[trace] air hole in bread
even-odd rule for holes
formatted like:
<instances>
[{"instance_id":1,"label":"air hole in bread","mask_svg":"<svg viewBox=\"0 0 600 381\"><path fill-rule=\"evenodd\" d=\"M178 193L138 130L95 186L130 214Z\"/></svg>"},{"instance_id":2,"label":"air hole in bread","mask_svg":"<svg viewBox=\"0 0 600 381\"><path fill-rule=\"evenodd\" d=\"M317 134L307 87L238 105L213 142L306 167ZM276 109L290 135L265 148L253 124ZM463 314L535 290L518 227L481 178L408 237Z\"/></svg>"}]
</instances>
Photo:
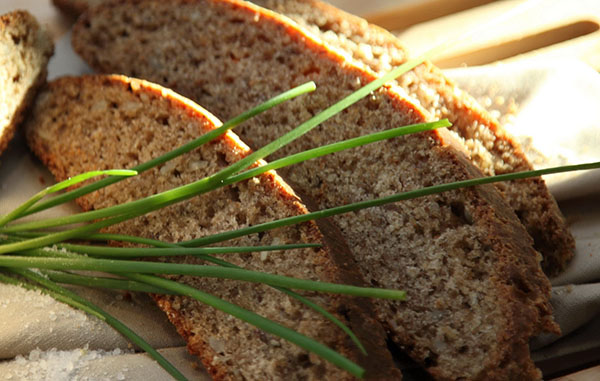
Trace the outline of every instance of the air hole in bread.
<instances>
[{"instance_id":1,"label":"air hole in bread","mask_svg":"<svg viewBox=\"0 0 600 381\"><path fill-rule=\"evenodd\" d=\"M231 201L236 202L241 202L240 195L240 191L238 187L232 186L228 188L228 195Z\"/></svg>"},{"instance_id":2,"label":"air hole in bread","mask_svg":"<svg viewBox=\"0 0 600 381\"><path fill-rule=\"evenodd\" d=\"M271 42L271 39L264 34L260 33L262 34L257 34L256 37L259 41L268 43Z\"/></svg>"},{"instance_id":3,"label":"air hole in bread","mask_svg":"<svg viewBox=\"0 0 600 381\"><path fill-rule=\"evenodd\" d=\"M520 291L526 294L527 294L531 292L531 290L526 281L520 274L511 274L511 275L510 279L514 286Z\"/></svg>"},{"instance_id":4,"label":"air hole in bread","mask_svg":"<svg viewBox=\"0 0 600 381\"><path fill-rule=\"evenodd\" d=\"M279 55L275 58L278 63L283 64L286 62L286 57L282 55Z\"/></svg>"},{"instance_id":5,"label":"air hole in bread","mask_svg":"<svg viewBox=\"0 0 600 381\"><path fill-rule=\"evenodd\" d=\"M210 219L214 218L215 214L215 209L211 204L206 210L205 215Z\"/></svg>"},{"instance_id":6,"label":"air hole in bread","mask_svg":"<svg viewBox=\"0 0 600 381\"><path fill-rule=\"evenodd\" d=\"M450 205L451 210L452 214L458 218L461 221L466 224L471 225L473 222L472 218L466 209L464 203L459 201L453 201Z\"/></svg>"},{"instance_id":7,"label":"air hole in bread","mask_svg":"<svg viewBox=\"0 0 600 381\"><path fill-rule=\"evenodd\" d=\"M225 154L224 154L220 152L216 152L217 160L218 165L223 166L223 167L228 165Z\"/></svg>"},{"instance_id":8,"label":"air hole in bread","mask_svg":"<svg viewBox=\"0 0 600 381\"><path fill-rule=\"evenodd\" d=\"M425 232L423 227L421 225L417 224L415 225L414 226L415 234L419 236L425 235L424 234Z\"/></svg>"},{"instance_id":9,"label":"air hole in bread","mask_svg":"<svg viewBox=\"0 0 600 381\"><path fill-rule=\"evenodd\" d=\"M15 45L19 45L21 40L21 36L13 34L12 33L11 37Z\"/></svg>"},{"instance_id":10,"label":"air hole in bread","mask_svg":"<svg viewBox=\"0 0 600 381\"><path fill-rule=\"evenodd\" d=\"M157 116L156 121L160 124L167 126L169 125L169 119L168 115L162 115L158 117Z\"/></svg>"},{"instance_id":11,"label":"air hole in bread","mask_svg":"<svg viewBox=\"0 0 600 381\"><path fill-rule=\"evenodd\" d=\"M472 271L472 274L473 280L482 281L484 280L487 275L484 271L476 270L476 269Z\"/></svg>"},{"instance_id":12,"label":"air hole in bread","mask_svg":"<svg viewBox=\"0 0 600 381\"><path fill-rule=\"evenodd\" d=\"M137 153L135 152L128 152L127 155L128 158L133 161L138 162L139 158Z\"/></svg>"},{"instance_id":13,"label":"air hole in bread","mask_svg":"<svg viewBox=\"0 0 600 381\"><path fill-rule=\"evenodd\" d=\"M312 67L307 68L303 71L303 75L308 76L314 75L318 75L320 73L320 69L319 68L315 66L310 66Z\"/></svg>"},{"instance_id":14,"label":"air hole in bread","mask_svg":"<svg viewBox=\"0 0 600 381\"><path fill-rule=\"evenodd\" d=\"M424 359L424 363L425 367L435 367L437 364L437 359L438 355L434 353L431 353L429 356Z\"/></svg>"},{"instance_id":15,"label":"air hole in bread","mask_svg":"<svg viewBox=\"0 0 600 381\"><path fill-rule=\"evenodd\" d=\"M241 213L236 214L235 219L238 225L242 226L246 224L247 219L245 214L240 212Z\"/></svg>"},{"instance_id":16,"label":"air hole in bread","mask_svg":"<svg viewBox=\"0 0 600 381\"><path fill-rule=\"evenodd\" d=\"M297 361L299 365L303 368L307 368L311 366L312 365L309 357L308 354L304 353L301 354L297 356Z\"/></svg>"}]
</instances>

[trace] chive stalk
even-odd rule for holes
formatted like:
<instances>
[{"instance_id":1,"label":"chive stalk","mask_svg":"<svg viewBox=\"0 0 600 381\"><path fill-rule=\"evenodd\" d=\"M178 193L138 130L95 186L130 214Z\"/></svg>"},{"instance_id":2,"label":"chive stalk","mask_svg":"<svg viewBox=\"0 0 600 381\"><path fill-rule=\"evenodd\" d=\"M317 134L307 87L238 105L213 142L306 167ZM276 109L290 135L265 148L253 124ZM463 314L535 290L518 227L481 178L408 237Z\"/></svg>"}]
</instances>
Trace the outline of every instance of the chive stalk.
<instances>
[{"instance_id":1,"label":"chive stalk","mask_svg":"<svg viewBox=\"0 0 600 381\"><path fill-rule=\"evenodd\" d=\"M127 274L131 279L169 290L178 294L193 298L203 303L249 323L264 331L280 337L318 355L337 366L360 378L364 376L364 369L332 349L295 331L281 325L263 317L255 313L244 309L234 304L222 300L214 296L186 285L151 275L139 274Z\"/></svg>"},{"instance_id":2,"label":"chive stalk","mask_svg":"<svg viewBox=\"0 0 600 381\"><path fill-rule=\"evenodd\" d=\"M236 268L228 268L217 266L146 262L135 261L79 258L28 257L26 256L0 256L0 266L14 268L35 268L57 270L67 269L72 270L78 270L101 271L119 274L124 273L174 274L237 280L302 290L343 294L364 297L401 300L405 298L405 292L398 290L361 287L301 279L273 274Z\"/></svg>"},{"instance_id":3,"label":"chive stalk","mask_svg":"<svg viewBox=\"0 0 600 381\"><path fill-rule=\"evenodd\" d=\"M156 158L132 168L131 169L140 173L164 163L174 158L190 151L214 139L257 115L270 109L282 103L315 90L316 86L314 82L310 81L282 93L239 115L231 119L218 128L209 132L204 135L169 152ZM23 216L35 213L77 198L122 180L122 178L116 177L110 177L100 181L77 189L64 194L30 209L21 215Z\"/></svg>"},{"instance_id":4,"label":"chive stalk","mask_svg":"<svg viewBox=\"0 0 600 381\"><path fill-rule=\"evenodd\" d=\"M452 125L446 119L434 122L423 123L399 127L327 145L292 155L252 169L240 174L224 179L220 179L216 185L210 176L193 183L135 201L94 211L79 213L75 215L19 224L1 228L1 232L14 232L55 227L89 221L94 219L105 218L122 213L137 211L148 205L153 205L157 209L211 190L256 176L272 169L277 169L329 154L379 141L414 133L426 131L438 128L447 127Z\"/></svg>"}]
</instances>

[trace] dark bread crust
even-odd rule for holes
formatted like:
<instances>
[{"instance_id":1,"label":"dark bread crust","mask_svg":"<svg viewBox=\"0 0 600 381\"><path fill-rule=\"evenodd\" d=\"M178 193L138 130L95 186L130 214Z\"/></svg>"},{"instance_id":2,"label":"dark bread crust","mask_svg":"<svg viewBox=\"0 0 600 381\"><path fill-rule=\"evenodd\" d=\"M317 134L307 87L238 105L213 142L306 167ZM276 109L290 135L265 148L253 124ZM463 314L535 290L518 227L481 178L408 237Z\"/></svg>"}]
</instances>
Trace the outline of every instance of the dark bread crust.
<instances>
[{"instance_id":1,"label":"dark bread crust","mask_svg":"<svg viewBox=\"0 0 600 381\"><path fill-rule=\"evenodd\" d=\"M168 90L146 82L118 76L88 76L60 79L50 83L40 96L26 127L28 144L59 180L93 168L129 167L217 126L221 123L200 107ZM191 353L198 355L214 379L353 379L350 375L292 345L184 297L154 295L157 302L187 342ZM367 349L369 356L363 356L340 330L320 316L270 288L228 281L203 280L191 277L172 277L177 280L233 301L326 343L365 367L368 379L401 379L401 374L395 367L385 344L385 336L381 325L372 318L372 306L369 301L333 295L310 295L353 329ZM305 208L291 189L272 171L232 188L199 197L107 230L168 240L177 241L276 218L307 213ZM86 210L96 209L184 183L208 174L213 170L246 156L251 151L232 133L228 133L216 141L185 156L172 167L167 164L140 175L138 180L123 182L79 199L78 203ZM227 255L222 258L245 267L294 276L348 284L363 284L357 272L337 264L340 254L333 254L327 249L307 249L299 252L243 255ZM320 242L322 237L314 222L264 233L257 243L257 237L242 238L237 243L255 245L289 241ZM191 258L183 258L185 263L202 263Z\"/></svg>"},{"instance_id":2,"label":"dark bread crust","mask_svg":"<svg viewBox=\"0 0 600 381\"><path fill-rule=\"evenodd\" d=\"M2 102L15 103L6 109L10 114L5 116L0 114L0 154L5 150L12 139L18 126L21 122L38 89L46 80L48 62L53 53L54 46L50 37L40 26L33 16L27 12L19 10L0 16L0 46L4 47L3 52L11 52L6 56L2 57L0 63L5 66L1 72L7 76L1 75L0 80L2 84L4 96Z\"/></svg>"},{"instance_id":3,"label":"dark bread crust","mask_svg":"<svg viewBox=\"0 0 600 381\"><path fill-rule=\"evenodd\" d=\"M62 11L74 17L78 17L82 13L86 11L89 8L101 3L104 0L52 0L53 4Z\"/></svg>"},{"instance_id":4,"label":"dark bread crust","mask_svg":"<svg viewBox=\"0 0 600 381\"><path fill-rule=\"evenodd\" d=\"M416 99L436 118L448 118L453 124L452 129L467 143L472 161L488 176L533 169L519 144L472 97L462 91L436 67L429 61L417 67L411 74L399 79L396 83ZM408 53L397 37L387 31L360 18L342 11L318 0L256 0L255 3L286 15L326 40L330 44L349 53L357 60L376 72L381 73L400 65L408 60ZM542 266L547 275L556 275L564 269L574 254L575 242L555 201L548 191L542 178L537 177L498 185L498 189L502 192L534 240L534 246L543 256ZM362 54L360 47L366 45L376 52L371 56Z\"/></svg>"},{"instance_id":5,"label":"dark bread crust","mask_svg":"<svg viewBox=\"0 0 600 381\"><path fill-rule=\"evenodd\" d=\"M494 186L483 186L389 205L334 218L349 243L364 278L373 285L406 289L410 299L405 303L375 301L378 318L385 324L392 338L439 379L501 379L541 377L528 355L528 339L543 330L556 331L548 299L550 284L539 267L540 255L532 249L532 240ZM377 76L372 72L362 69L284 17L246 3L234 1L137 1L120 5L113 3L93 9L82 17L74 29L74 47L96 69L107 72L125 72L160 81L199 101L221 117L226 119L283 90L311 79L317 83L316 93L288 103L241 126L240 133L252 146L259 147ZM322 208L429 185L481 176L481 172L463 155L464 147L448 131L438 130L392 140L308 162L281 172ZM372 131L427 120L425 111L394 91L384 87L282 150L281 155Z\"/></svg>"}]
</instances>

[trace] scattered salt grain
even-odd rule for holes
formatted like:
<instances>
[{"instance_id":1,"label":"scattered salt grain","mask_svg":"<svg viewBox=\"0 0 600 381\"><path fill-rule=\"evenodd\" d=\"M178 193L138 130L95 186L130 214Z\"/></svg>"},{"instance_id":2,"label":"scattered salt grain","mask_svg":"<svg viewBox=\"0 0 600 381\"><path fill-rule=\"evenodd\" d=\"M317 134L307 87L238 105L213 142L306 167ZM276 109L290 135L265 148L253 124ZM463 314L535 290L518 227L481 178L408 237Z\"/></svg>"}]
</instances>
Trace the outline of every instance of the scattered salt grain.
<instances>
[{"instance_id":1,"label":"scattered salt grain","mask_svg":"<svg viewBox=\"0 0 600 381\"><path fill-rule=\"evenodd\" d=\"M81 379L78 374L86 368L92 361L109 356L117 356L125 352L120 349L116 349L112 351L96 350L89 350L88 344L84 348L68 351L61 351L54 349L43 351L36 349L30 352L29 356L17 356L13 361L18 367L9 374L4 374L4 379L31 380L31 381L46 380L55 380L60 381L65 380ZM124 380L125 378L123 371L119 371L113 377L118 380Z\"/></svg>"}]
</instances>

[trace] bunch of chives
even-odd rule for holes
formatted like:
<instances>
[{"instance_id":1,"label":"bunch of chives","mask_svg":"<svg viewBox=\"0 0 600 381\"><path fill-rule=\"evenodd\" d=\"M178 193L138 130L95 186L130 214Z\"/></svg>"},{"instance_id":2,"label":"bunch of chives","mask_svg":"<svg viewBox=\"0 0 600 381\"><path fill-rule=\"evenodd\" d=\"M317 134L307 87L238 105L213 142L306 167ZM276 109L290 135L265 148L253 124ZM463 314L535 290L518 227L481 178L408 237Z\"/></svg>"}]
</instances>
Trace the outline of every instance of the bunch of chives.
<instances>
[{"instance_id":1,"label":"bunch of chives","mask_svg":"<svg viewBox=\"0 0 600 381\"><path fill-rule=\"evenodd\" d=\"M285 339L321 356L359 378L365 373L361 367L317 341L216 297L193 288L159 277L154 274L184 274L264 283L293 297L322 314L350 336L363 353L365 349L350 329L324 309L291 289L338 293L365 297L403 299L406 294L402 291L358 287L310 281L246 270L210 255L228 253L273 250L290 250L319 245L305 244L247 247L198 247L280 227L464 187L560 172L598 168L600 163L594 163L509 174L438 185L386 197L296 216L176 244L135 237L97 234L100 229L128 220L194 196L256 176L262 173L332 153L382 140L451 125L447 120L400 127L324 146L286 157L268 164L249 169L255 162L269 155L370 93L386 82L421 63L422 59L408 62L385 76L369 84L315 116L280 138L217 173L190 184L139 200L91 212L80 213L72 216L8 225L12 221L74 199L159 165L214 139L248 119L285 101L314 90L316 85L308 83L286 92L229 121L222 126L185 145L157 158L128 170L95 171L83 174L47 188L0 219L0 280L39 289L55 298L104 320L156 359L161 366L177 379L184 379L183 375L137 335L117 320L96 306L58 285L62 283L157 293L179 294L193 298ZM171 255L194 255L219 266L208 266L145 262L137 258ZM152 246L148 248L112 248L104 246L76 245L65 241L76 238L89 240L104 239L125 241ZM45 196L99 175L110 176L42 202ZM75 270L99 270L120 277L112 278L87 276L69 272ZM45 234L41 229L87 222L88 224ZM28 269L43 269L41 274Z\"/></svg>"}]
</instances>

